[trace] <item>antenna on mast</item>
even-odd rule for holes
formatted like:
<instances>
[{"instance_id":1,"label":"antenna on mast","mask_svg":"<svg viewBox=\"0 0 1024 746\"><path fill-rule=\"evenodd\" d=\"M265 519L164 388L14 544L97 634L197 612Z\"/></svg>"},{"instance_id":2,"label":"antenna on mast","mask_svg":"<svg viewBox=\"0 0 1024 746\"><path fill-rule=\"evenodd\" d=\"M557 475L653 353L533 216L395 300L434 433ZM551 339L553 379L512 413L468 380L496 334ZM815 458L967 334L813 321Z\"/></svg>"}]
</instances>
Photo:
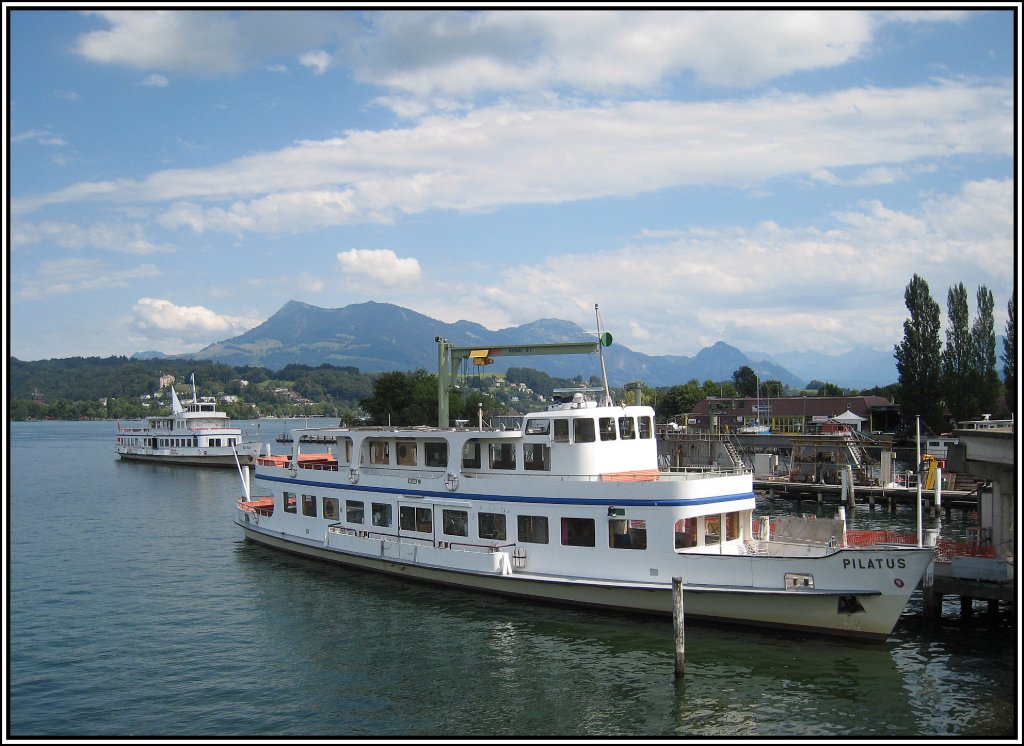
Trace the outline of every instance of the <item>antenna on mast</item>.
<instances>
[{"instance_id":1,"label":"antenna on mast","mask_svg":"<svg viewBox=\"0 0 1024 746\"><path fill-rule=\"evenodd\" d=\"M610 392L603 353L603 347L609 346L612 341L611 333L602 333L598 304L595 304L595 313L597 322L598 342L599 340L598 348L601 366L605 397L604 406L612 406L612 400Z\"/></svg>"}]
</instances>

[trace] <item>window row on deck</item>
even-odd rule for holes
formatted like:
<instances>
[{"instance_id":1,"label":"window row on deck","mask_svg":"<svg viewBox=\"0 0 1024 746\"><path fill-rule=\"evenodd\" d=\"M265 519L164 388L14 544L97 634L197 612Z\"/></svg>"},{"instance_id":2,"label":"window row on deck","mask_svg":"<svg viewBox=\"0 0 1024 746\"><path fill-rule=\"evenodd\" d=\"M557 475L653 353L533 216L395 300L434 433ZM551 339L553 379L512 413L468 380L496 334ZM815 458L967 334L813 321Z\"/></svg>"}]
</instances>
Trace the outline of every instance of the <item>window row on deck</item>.
<instances>
[{"instance_id":1,"label":"window row on deck","mask_svg":"<svg viewBox=\"0 0 1024 746\"><path fill-rule=\"evenodd\" d=\"M523 433L528 436L548 436L547 440L535 438L524 442L472 440L465 443L461 457L461 469L516 470L520 463L525 470L547 471L551 469L550 443L580 444L602 441L648 439L653 438L653 426L650 416L623 417L528 418ZM447 468L449 443L440 439L436 441L378 437L366 439L365 463L377 466L397 465L410 467ZM338 438L339 449L343 454L340 463L347 466L353 464L353 439L342 436Z\"/></svg>"},{"instance_id":2,"label":"window row on deck","mask_svg":"<svg viewBox=\"0 0 1024 746\"><path fill-rule=\"evenodd\" d=\"M283 495L283 511L343 523L347 528L366 530L383 535L395 535L394 531L442 537L449 542L474 539L491 542L515 542L533 544L550 544L549 516L525 514L511 516L502 512L472 511L441 506L397 504L397 525L395 521L396 504L370 501L368 512L366 501L316 496L285 491ZM680 549L720 543L723 517L727 541L741 538L739 511L723 514L680 519L674 523L674 547ZM606 522L608 547L643 551L648 546L648 527L645 519L630 519L610 515ZM600 521L595 518L564 516L558 518L558 542L565 546L596 547Z\"/></svg>"},{"instance_id":3,"label":"window row on deck","mask_svg":"<svg viewBox=\"0 0 1024 746\"><path fill-rule=\"evenodd\" d=\"M131 436L118 436L117 441L118 445L127 446L149 446L163 448L208 447L232 446L236 444L238 439L233 437L223 438L209 438L205 444L200 444L196 437L162 437L158 438Z\"/></svg>"}]
</instances>

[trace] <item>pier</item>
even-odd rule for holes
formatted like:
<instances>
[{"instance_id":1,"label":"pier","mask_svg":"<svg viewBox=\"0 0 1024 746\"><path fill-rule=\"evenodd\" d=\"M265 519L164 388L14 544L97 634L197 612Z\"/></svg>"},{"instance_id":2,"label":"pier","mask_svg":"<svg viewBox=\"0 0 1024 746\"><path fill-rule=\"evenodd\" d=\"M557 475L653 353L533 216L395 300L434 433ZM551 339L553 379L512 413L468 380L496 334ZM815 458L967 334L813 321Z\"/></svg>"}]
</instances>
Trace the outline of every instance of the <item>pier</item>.
<instances>
[{"instance_id":1,"label":"pier","mask_svg":"<svg viewBox=\"0 0 1024 746\"><path fill-rule=\"evenodd\" d=\"M892 511L898 505L915 505L917 500L917 489L908 487L852 484L823 484L754 477L754 490L772 500L779 498L800 501L814 501L821 505L829 502L852 506L856 504L881 505ZM941 489L937 496L935 491L922 491L922 502L925 510L931 512L941 509L948 516L950 509L977 510L980 486L973 489Z\"/></svg>"},{"instance_id":2,"label":"pier","mask_svg":"<svg viewBox=\"0 0 1024 746\"><path fill-rule=\"evenodd\" d=\"M921 489L922 521L955 510L977 512L977 523L952 553L946 550L951 542L941 542L931 576L922 589L926 615L935 620L941 616L944 596L959 596L962 618L971 618L975 601L986 601L991 612L1001 603L1016 603L1015 567L1016 439L1013 425L1008 427L964 428L951 433L959 442L948 447L945 472L931 489ZM868 445L856 437L816 437L796 435L752 435L678 431L661 426L658 431L660 462L667 467L732 466L752 469L755 491L771 500L813 501L819 504L832 503L847 507L877 504L893 512L897 506L915 506L918 500L917 475L896 484L892 446L876 443ZM877 448L880 457L876 463L870 451ZM814 481L799 478L813 475Z\"/></svg>"},{"instance_id":3,"label":"pier","mask_svg":"<svg viewBox=\"0 0 1024 746\"><path fill-rule=\"evenodd\" d=\"M1004 428L957 430L958 444L951 447L946 462L951 468L984 478L985 486L979 490L977 502L978 523L972 540L978 548L986 550L983 556L952 556L948 562L935 561L932 584L923 588L926 613L933 618L941 616L943 596L949 595L960 596L961 617L970 618L975 600L987 601L990 611L994 610L999 602L1016 603L1017 587L1015 579L1015 512L1017 499L1016 470L1016 441L1014 428Z\"/></svg>"}]
</instances>

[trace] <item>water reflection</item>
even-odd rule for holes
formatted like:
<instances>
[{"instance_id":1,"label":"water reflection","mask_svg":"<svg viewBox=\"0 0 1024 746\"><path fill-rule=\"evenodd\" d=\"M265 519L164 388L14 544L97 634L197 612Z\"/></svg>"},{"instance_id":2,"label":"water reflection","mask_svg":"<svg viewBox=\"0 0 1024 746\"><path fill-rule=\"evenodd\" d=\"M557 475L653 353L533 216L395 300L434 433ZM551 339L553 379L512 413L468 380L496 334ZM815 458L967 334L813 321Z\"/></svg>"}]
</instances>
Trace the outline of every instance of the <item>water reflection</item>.
<instances>
[{"instance_id":1,"label":"water reflection","mask_svg":"<svg viewBox=\"0 0 1024 746\"><path fill-rule=\"evenodd\" d=\"M965 732L966 723L979 735L998 730L999 702L978 717L963 719L985 682L961 675L944 641L896 637L883 645L692 624L686 631L686 672L683 681L675 680L673 639L670 621L557 607L421 585L283 555L255 545L239 544L237 552L242 584L260 591L256 628L284 655L328 674L333 691L307 694L322 698L321 709L335 714L352 699L373 705L353 724L348 717L332 721L367 734L550 736L850 736L891 738ZM955 670L955 684L937 680ZM326 634L334 641L328 645L314 643Z\"/></svg>"}]
</instances>

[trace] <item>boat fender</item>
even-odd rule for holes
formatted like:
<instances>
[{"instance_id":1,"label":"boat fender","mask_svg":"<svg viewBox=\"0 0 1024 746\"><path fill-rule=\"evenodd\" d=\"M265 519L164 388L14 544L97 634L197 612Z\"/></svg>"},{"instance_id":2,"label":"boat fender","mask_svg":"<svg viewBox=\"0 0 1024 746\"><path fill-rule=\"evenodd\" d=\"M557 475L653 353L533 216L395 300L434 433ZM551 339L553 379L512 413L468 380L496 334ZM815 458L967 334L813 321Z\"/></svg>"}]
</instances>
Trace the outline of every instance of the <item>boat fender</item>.
<instances>
[{"instance_id":1,"label":"boat fender","mask_svg":"<svg viewBox=\"0 0 1024 746\"><path fill-rule=\"evenodd\" d=\"M349 469L349 479L350 483L354 484L358 483L359 479L359 469L354 467Z\"/></svg>"},{"instance_id":2,"label":"boat fender","mask_svg":"<svg viewBox=\"0 0 1024 746\"><path fill-rule=\"evenodd\" d=\"M457 475L449 471L446 476L445 484L448 490L453 492L457 490L459 486L459 479Z\"/></svg>"}]
</instances>

